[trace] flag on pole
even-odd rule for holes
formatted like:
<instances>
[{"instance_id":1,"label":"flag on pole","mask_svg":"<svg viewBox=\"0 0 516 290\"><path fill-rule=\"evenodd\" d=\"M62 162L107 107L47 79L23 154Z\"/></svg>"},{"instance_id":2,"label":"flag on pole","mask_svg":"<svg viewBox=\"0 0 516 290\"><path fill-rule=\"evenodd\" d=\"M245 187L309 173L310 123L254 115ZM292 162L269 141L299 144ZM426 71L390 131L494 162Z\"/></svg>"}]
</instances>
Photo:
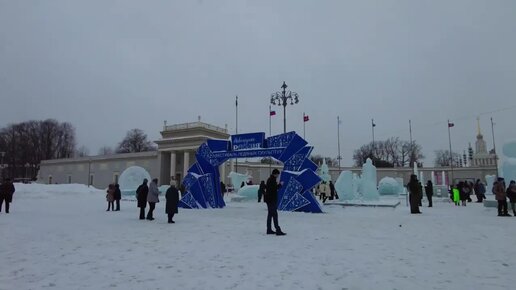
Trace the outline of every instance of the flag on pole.
<instances>
[{"instance_id":1,"label":"flag on pole","mask_svg":"<svg viewBox=\"0 0 516 290\"><path fill-rule=\"evenodd\" d=\"M372 127L376 127L376 124L374 123L374 119L372 119Z\"/></svg>"},{"instance_id":2,"label":"flag on pole","mask_svg":"<svg viewBox=\"0 0 516 290\"><path fill-rule=\"evenodd\" d=\"M276 112L272 110L270 112L270 116L275 116L276 114Z\"/></svg>"},{"instance_id":3,"label":"flag on pole","mask_svg":"<svg viewBox=\"0 0 516 290\"><path fill-rule=\"evenodd\" d=\"M310 121L309 120L309 116L308 115L304 115L303 117L303 121L306 122Z\"/></svg>"},{"instance_id":4,"label":"flag on pole","mask_svg":"<svg viewBox=\"0 0 516 290\"><path fill-rule=\"evenodd\" d=\"M448 126L449 128L454 127L454 123L448 122Z\"/></svg>"}]
</instances>

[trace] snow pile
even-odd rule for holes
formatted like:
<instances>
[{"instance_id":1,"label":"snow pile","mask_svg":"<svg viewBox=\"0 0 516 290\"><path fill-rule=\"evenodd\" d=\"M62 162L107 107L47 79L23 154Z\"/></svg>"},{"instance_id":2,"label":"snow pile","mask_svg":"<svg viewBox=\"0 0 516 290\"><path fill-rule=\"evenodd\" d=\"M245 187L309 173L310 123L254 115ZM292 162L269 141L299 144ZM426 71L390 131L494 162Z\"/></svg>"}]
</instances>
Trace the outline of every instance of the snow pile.
<instances>
[{"instance_id":1,"label":"snow pile","mask_svg":"<svg viewBox=\"0 0 516 290\"><path fill-rule=\"evenodd\" d=\"M18 183L14 184L16 191L13 198L15 199L22 198L40 198L59 197L65 195L83 195L100 194L105 193L105 189L98 189L91 186L89 187L85 185L81 184L42 184L34 183L30 184Z\"/></svg>"}]
</instances>

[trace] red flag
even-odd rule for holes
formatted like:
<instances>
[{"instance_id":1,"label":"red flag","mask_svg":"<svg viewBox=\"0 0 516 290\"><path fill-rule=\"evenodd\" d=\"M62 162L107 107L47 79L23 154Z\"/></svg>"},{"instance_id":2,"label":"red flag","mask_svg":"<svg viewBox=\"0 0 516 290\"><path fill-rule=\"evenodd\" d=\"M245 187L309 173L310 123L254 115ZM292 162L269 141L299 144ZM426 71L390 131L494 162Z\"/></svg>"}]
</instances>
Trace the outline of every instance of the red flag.
<instances>
[{"instance_id":1,"label":"red flag","mask_svg":"<svg viewBox=\"0 0 516 290\"><path fill-rule=\"evenodd\" d=\"M276 114L276 112L274 111L270 111L270 116L275 116Z\"/></svg>"},{"instance_id":2,"label":"red flag","mask_svg":"<svg viewBox=\"0 0 516 290\"><path fill-rule=\"evenodd\" d=\"M449 128L454 127L454 123L452 123L448 122L448 126Z\"/></svg>"},{"instance_id":3,"label":"red flag","mask_svg":"<svg viewBox=\"0 0 516 290\"><path fill-rule=\"evenodd\" d=\"M309 116L308 115L304 115L303 117L304 121L305 122L309 121Z\"/></svg>"}]
</instances>

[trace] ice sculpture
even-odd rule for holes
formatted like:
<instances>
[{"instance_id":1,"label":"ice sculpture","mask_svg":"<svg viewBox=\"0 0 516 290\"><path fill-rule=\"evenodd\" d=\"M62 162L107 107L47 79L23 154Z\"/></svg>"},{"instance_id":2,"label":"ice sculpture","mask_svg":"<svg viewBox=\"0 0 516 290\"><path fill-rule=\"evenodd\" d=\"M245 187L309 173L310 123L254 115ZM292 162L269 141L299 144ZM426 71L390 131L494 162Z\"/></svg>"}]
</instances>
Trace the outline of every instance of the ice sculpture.
<instances>
[{"instance_id":1,"label":"ice sculpture","mask_svg":"<svg viewBox=\"0 0 516 290\"><path fill-rule=\"evenodd\" d=\"M245 186L240 188L238 191L238 196L239 196L244 200L257 200L258 196L258 193L259 185L245 185Z\"/></svg>"},{"instance_id":2,"label":"ice sculpture","mask_svg":"<svg viewBox=\"0 0 516 290\"><path fill-rule=\"evenodd\" d=\"M148 172L144 168L137 166L131 166L123 171L119 178L119 182L121 191L128 191L135 192L139 185L142 185L143 179L147 179L150 183L151 178Z\"/></svg>"},{"instance_id":3,"label":"ice sculpture","mask_svg":"<svg viewBox=\"0 0 516 290\"><path fill-rule=\"evenodd\" d=\"M502 149L503 153L504 154L506 158L504 162L503 163L503 167L502 167L504 179L505 179L507 185L512 180L516 180L516 140L512 140L506 143L505 143Z\"/></svg>"},{"instance_id":4,"label":"ice sculpture","mask_svg":"<svg viewBox=\"0 0 516 290\"><path fill-rule=\"evenodd\" d=\"M339 199L346 200L353 200L357 198L357 185L355 181L354 182L354 177L351 171L343 171L339 176L335 184L335 186L336 190L339 195Z\"/></svg>"},{"instance_id":5,"label":"ice sculpture","mask_svg":"<svg viewBox=\"0 0 516 290\"><path fill-rule=\"evenodd\" d=\"M252 177L247 174L242 174L231 171L228 176L230 179L233 186L235 192L240 191L238 190L242 187L241 186L243 182L246 186L248 180Z\"/></svg>"},{"instance_id":6,"label":"ice sculpture","mask_svg":"<svg viewBox=\"0 0 516 290\"><path fill-rule=\"evenodd\" d=\"M323 163L320 167L320 172L319 177L324 181L328 183L331 179L331 175L329 173L329 168L327 164L325 159L323 159Z\"/></svg>"},{"instance_id":7,"label":"ice sculpture","mask_svg":"<svg viewBox=\"0 0 516 290\"><path fill-rule=\"evenodd\" d=\"M496 178L496 175L487 175L485 176L486 182L486 194L492 194L492 192L493 184Z\"/></svg>"},{"instance_id":8,"label":"ice sculpture","mask_svg":"<svg viewBox=\"0 0 516 290\"><path fill-rule=\"evenodd\" d=\"M372 159L368 158L363 166L362 171L360 190L361 195L363 200L379 200L379 195L377 187L377 178L376 167L372 163Z\"/></svg>"},{"instance_id":9,"label":"ice sculpture","mask_svg":"<svg viewBox=\"0 0 516 290\"><path fill-rule=\"evenodd\" d=\"M380 195L397 195L401 193L402 193L403 189L402 190L403 186L395 179L390 177L385 177L380 180L378 188L378 191Z\"/></svg>"}]
</instances>

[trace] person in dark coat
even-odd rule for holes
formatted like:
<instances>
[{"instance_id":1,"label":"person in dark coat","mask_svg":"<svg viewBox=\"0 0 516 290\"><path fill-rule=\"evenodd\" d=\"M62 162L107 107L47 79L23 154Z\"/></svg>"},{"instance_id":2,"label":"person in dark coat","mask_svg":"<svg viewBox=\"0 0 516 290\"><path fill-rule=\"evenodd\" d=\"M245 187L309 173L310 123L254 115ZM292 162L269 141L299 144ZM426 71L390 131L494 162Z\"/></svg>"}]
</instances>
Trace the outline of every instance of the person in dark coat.
<instances>
[{"instance_id":1,"label":"person in dark coat","mask_svg":"<svg viewBox=\"0 0 516 290\"><path fill-rule=\"evenodd\" d=\"M114 211L114 202L115 188L114 184L109 184L108 188L106 192L106 199L108 203L108 207L106 211L110 211L110 210Z\"/></svg>"},{"instance_id":2,"label":"person in dark coat","mask_svg":"<svg viewBox=\"0 0 516 290\"><path fill-rule=\"evenodd\" d=\"M493 186L493 190L492 190L498 203L498 216L510 216L508 213L507 202L506 198L507 198L504 179L499 177L497 181Z\"/></svg>"},{"instance_id":3,"label":"person in dark coat","mask_svg":"<svg viewBox=\"0 0 516 290\"><path fill-rule=\"evenodd\" d=\"M413 174L412 173L409 183L407 184L407 188L409 192L409 199L411 211L411 214L421 214L421 212L419 209L419 205L421 198L422 194L422 190L420 182L417 180L417 176Z\"/></svg>"},{"instance_id":4,"label":"person in dark coat","mask_svg":"<svg viewBox=\"0 0 516 290\"><path fill-rule=\"evenodd\" d=\"M279 236L286 235L281 229L278 222L277 204L278 200L278 191L280 187L281 189L282 183L278 184L277 179L279 177L280 173L278 169L274 169L271 175L268 179L266 185L265 201L267 204L268 211L267 220L267 234L275 234ZM271 225L271 220L273 220L276 231L273 231Z\"/></svg>"},{"instance_id":5,"label":"person in dark coat","mask_svg":"<svg viewBox=\"0 0 516 290\"><path fill-rule=\"evenodd\" d=\"M225 186L224 182L221 181L220 183L221 189L221 193L223 198L225 194L227 189L226 188L226 184Z\"/></svg>"},{"instance_id":6,"label":"person in dark coat","mask_svg":"<svg viewBox=\"0 0 516 290\"><path fill-rule=\"evenodd\" d=\"M330 195L329 199L332 200L335 198L336 192L335 187L331 180L329 181Z\"/></svg>"},{"instance_id":7,"label":"person in dark coat","mask_svg":"<svg viewBox=\"0 0 516 290\"><path fill-rule=\"evenodd\" d=\"M516 216L516 182L513 180L511 180L506 192L509 199L514 216Z\"/></svg>"},{"instance_id":8,"label":"person in dark coat","mask_svg":"<svg viewBox=\"0 0 516 290\"><path fill-rule=\"evenodd\" d=\"M145 217L145 210L147 202L147 197L149 189L147 184L149 180L145 179L144 179L142 184L140 185L136 191L137 205L140 209L140 214L139 219L144 221Z\"/></svg>"},{"instance_id":9,"label":"person in dark coat","mask_svg":"<svg viewBox=\"0 0 516 290\"><path fill-rule=\"evenodd\" d=\"M264 181L262 180L259 186L258 193L258 202L261 202L262 198L263 197L264 197L266 190L266 185ZM265 197L264 200L265 202Z\"/></svg>"},{"instance_id":10,"label":"person in dark coat","mask_svg":"<svg viewBox=\"0 0 516 290\"><path fill-rule=\"evenodd\" d=\"M425 192L429 203L428 207L432 207L433 205L432 201L433 191L433 184L431 180L428 180L425 188Z\"/></svg>"},{"instance_id":11,"label":"person in dark coat","mask_svg":"<svg viewBox=\"0 0 516 290\"><path fill-rule=\"evenodd\" d=\"M166 198L166 213L168 216L168 223L175 223L173 220L174 214L178 213L179 194L179 190L178 190L174 181L173 182L172 180L171 185L167 191L165 196Z\"/></svg>"},{"instance_id":12,"label":"person in dark coat","mask_svg":"<svg viewBox=\"0 0 516 290\"><path fill-rule=\"evenodd\" d=\"M472 200L470 198L470 196L472 189L467 181L463 181L465 182L462 182L462 185L460 193L460 197L462 205L462 206L466 206L468 200Z\"/></svg>"},{"instance_id":13,"label":"person in dark coat","mask_svg":"<svg viewBox=\"0 0 516 290\"><path fill-rule=\"evenodd\" d=\"M120 187L118 183L116 183L115 185L114 200L115 198L116 207L115 211L120 211L120 201L122 196L121 193Z\"/></svg>"},{"instance_id":14,"label":"person in dark coat","mask_svg":"<svg viewBox=\"0 0 516 290\"><path fill-rule=\"evenodd\" d=\"M10 204L12 202L12 198L15 191L15 188L13 184L9 178L6 178L2 184L0 186L0 213L2 208L2 205L5 201L5 212L9 214Z\"/></svg>"},{"instance_id":15,"label":"person in dark coat","mask_svg":"<svg viewBox=\"0 0 516 290\"><path fill-rule=\"evenodd\" d=\"M486 190L485 185L479 180L481 179L477 179L475 184L474 187L475 194L477 198L477 203L482 203L484 198L486 198L485 194Z\"/></svg>"}]
</instances>

